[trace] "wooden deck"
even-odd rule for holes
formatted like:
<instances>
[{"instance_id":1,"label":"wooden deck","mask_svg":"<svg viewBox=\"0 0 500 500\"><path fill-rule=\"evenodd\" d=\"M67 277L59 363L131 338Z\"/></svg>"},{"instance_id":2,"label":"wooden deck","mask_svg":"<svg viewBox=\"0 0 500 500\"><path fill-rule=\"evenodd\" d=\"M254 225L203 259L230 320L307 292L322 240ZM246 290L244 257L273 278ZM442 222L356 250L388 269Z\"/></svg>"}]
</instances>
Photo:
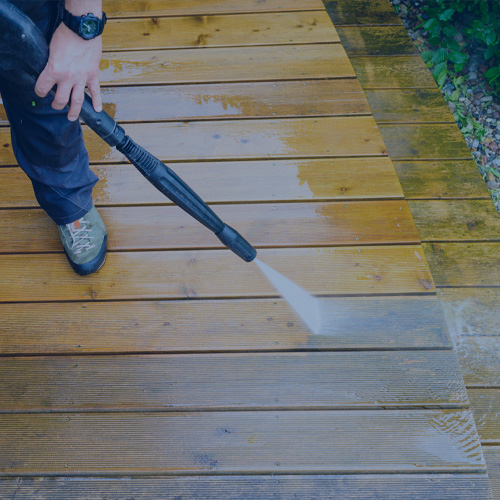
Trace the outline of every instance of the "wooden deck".
<instances>
[{"instance_id":1,"label":"wooden deck","mask_svg":"<svg viewBox=\"0 0 500 500\"><path fill-rule=\"evenodd\" d=\"M191 0L109 1L102 74L107 109L137 141L172 166L217 212L258 247L259 258L320 298L324 335L313 335L257 269L224 250L214 236L158 194L119 154L86 131L92 167L101 178L94 196L109 230L110 252L105 268L86 279L74 275L61 252L56 229L36 205L29 183L15 165L7 122L0 110L0 284L0 383L0 499L144 499L155 498L256 499L492 499L487 471L460 368L440 302L471 291L456 285L456 279L478 279L482 264L465 268L456 255L492 250L495 223L478 224L479 243L448 235L447 218L488 204L479 178L464 171L470 197L463 199L453 177L457 165L472 163L450 120L434 125L441 106L434 84L420 71L416 56L406 53L390 60L392 85L368 53L349 57L359 41L374 37L345 36L351 15L359 22L378 12L385 23L397 24L382 0L371 2L326 2L336 30L321 0ZM413 118L413 93L427 103L414 119L398 119L401 108ZM419 79L423 88L400 89L403 80ZM441 226L424 224L441 213ZM491 293L497 277L494 270L481 279L492 279ZM462 272L451 274L452 259ZM444 187L449 199L437 202Z\"/></svg>"}]
</instances>

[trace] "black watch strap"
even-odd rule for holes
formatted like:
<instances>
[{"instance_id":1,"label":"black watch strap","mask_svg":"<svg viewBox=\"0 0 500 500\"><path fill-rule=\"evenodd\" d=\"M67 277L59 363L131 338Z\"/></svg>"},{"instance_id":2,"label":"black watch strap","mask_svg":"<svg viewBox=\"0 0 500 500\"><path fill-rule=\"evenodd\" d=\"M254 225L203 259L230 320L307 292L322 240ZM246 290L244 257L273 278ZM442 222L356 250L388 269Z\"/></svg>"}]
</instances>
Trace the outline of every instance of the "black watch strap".
<instances>
[{"instance_id":1,"label":"black watch strap","mask_svg":"<svg viewBox=\"0 0 500 500\"><path fill-rule=\"evenodd\" d=\"M69 29L84 39L89 40L101 35L107 20L106 14L102 11L102 19L100 19L96 16L90 13L83 16L76 16L72 14L66 9L64 9L62 21ZM88 23L90 21L96 24L97 29L94 33L90 34L83 29L84 23Z\"/></svg>"}]
</instances>

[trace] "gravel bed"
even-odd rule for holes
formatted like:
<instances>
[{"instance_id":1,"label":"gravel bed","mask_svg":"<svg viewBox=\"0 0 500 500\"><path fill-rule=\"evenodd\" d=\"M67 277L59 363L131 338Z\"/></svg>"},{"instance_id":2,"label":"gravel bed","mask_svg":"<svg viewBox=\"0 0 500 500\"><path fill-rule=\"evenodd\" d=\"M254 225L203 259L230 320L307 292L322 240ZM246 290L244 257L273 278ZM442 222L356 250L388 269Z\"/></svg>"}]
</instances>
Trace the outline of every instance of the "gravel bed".
<instances>
[{"instance_id":1,"label":"gravel bed","mask_svg":"<svg viewBox=\"0 0 500 500\"><path fill-rule=\"evenodd\" d=\"M483 73L488 69L482 64L478 55L470 54L468 64L462 74L465 76L458 101L465 109L464 114L471 115L474 119L484 130L482 137L475 133L471 135L463 135L484 180L497 210L500 214L500 99L488 89L488 85ZM399 14L407 31L417 47L421 52L429 49L426 37L422 29L417 27L421 21L422 8L426 2L422 0L391 0ZM452 79L448 78L442 89L443 96L450 95L456 90ZM456 105L452 102L448 102L451 112L455 113Z\"/></svg>"}]
</instances>

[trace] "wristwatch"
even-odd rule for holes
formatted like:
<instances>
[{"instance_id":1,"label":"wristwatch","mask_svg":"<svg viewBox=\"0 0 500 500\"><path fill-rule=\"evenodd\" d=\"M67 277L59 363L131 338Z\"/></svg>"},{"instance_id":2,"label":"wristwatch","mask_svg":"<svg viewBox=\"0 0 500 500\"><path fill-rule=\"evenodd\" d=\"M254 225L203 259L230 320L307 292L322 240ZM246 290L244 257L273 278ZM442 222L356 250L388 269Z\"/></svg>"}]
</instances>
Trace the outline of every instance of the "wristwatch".
<instances>
[{"instance_id":1,"label":"wristwatch","mask_svg":"<svg viewBox=\"0 0 500 500\"><path fill-rule=\"evenodd\" d=\"M75 16L65 9L63 15L63 23L71 30L85 40L90 40L102 34L105 25L107 20L106 15L103 11L101 20L93 14L89 13L87 15L79 16Z\"/></svg>"}]
</instances>

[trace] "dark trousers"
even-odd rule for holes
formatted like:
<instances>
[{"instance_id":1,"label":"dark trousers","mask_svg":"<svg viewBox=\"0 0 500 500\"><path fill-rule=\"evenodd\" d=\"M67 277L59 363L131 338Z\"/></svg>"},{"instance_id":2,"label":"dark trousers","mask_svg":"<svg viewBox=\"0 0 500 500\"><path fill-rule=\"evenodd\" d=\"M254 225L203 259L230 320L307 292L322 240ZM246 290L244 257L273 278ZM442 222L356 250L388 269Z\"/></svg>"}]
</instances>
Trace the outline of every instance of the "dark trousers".
<instances>
[{"instance_id":1,"label":"dark trousers","mask_svg":"<svg viewBox=\"0 0 500 500\"><path fill-rule=\"evenodd\" d=\"M31 88L13 84L0 76L0 92L11 127L12 145L17 162L31 180L36 197L40 205L58 225L72 222L84 216L92 207L92 189L99 179L89 168L89 157L83 140L81 127L78 121L70 122L67 118L67 110L57 111L51 108L52 97L39 98ZM38 26L49 42L56 27L60 21L62 2L56 1L25 2L19 0L11 2L22 8Z\"/></svg>"}]
</instances>

